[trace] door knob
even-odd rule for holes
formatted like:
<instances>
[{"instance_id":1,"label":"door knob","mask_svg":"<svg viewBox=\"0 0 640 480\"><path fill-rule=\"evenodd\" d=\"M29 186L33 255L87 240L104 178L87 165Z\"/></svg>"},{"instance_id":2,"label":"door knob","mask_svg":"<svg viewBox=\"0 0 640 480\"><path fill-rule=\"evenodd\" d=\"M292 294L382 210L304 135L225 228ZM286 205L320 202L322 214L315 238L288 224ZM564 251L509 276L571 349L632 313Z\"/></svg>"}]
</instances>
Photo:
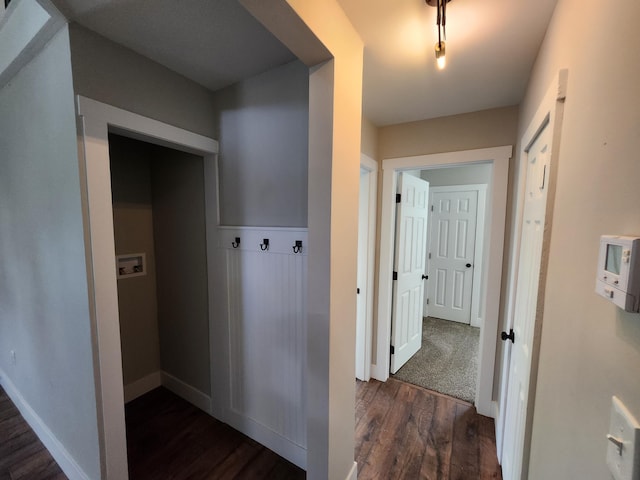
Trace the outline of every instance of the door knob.
<instances>
[{"instance_id":1,"label":"door knob","mask_svg":"<svg viewBox=\"0 0 640 480\"><path fill-rule=\"evenodd\" d=\"M423 274L422 276L422 280L424 280L428 279L428 276Z\"/></svg>"},{"instance_id":2,"label":"door knob","mask_svg":"<svg viewBox=\"0 0 640 480\"><path fill-rule=\"evenodd\" d=\"M468 268L469 268L473 265L471 263L467 263L466 266Z\"/></svg>"},{"instance_id":3,"label":"door knob","mask_svg":"<svg viewBox=\"0 0 640 480\"><path fill-rule=\"evenodd\" d=\"M509 333L508 335L505 331L501 332L501 338L503 341L510 340L513 344L515 340L515 335L513 329L510 329Z\"/></svg>"}]
</instances>

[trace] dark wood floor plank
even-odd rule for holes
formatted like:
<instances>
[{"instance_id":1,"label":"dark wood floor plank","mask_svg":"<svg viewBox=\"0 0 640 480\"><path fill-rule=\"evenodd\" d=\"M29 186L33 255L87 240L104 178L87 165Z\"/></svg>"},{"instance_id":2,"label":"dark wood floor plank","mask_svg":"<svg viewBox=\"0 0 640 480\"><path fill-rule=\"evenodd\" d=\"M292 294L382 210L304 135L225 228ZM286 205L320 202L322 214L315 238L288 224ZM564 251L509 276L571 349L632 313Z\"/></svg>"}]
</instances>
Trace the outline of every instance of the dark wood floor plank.
<instances>
[{"instance_id":1,"label":"dark wood floor plank","mask_svg":"<svg viewBox=\"0 0 640 480\"><path fill-rule=\"evenodd\" d=\"M392 379L386 382L356 382L356 458L360 480L373 479L406 480L485 480L502 478L496 454L493 420L479 415L470 404ZM227 425L221 423L164 389L158 389L126 405L127 437L131 480L183 480L228 479L301 480L306 477L305 472ZM3 391L0 388L0 480L63 480L67 479Z\"/></svg>"},{"instance_id":2,"label":"dark wood floor plank","mask_svg":"<svg viewBox=\"0 0 640 480\"><path fill-rule=\"evenodd\" d=\"M480 416L478 420L479 445L480 473L479 480L502 479L501 468L498 462L495 438L495 427L494 420L484 416Z\"/></svg>"},{"instance_id":3,"label":"dark wood floor plank","mask_svg":"<svg viewBox=\"0 0 640 480\"><path fill-rule=\"evenodd\" d=\"M371 451L385 434L384 429L383 431L385 419L394 404L394 400L400 386L400 382L383 382L370 382L376 388L376 392L363 415L357 420L356 427L355 457L358 464L359 471L364 473L359 477L363 479L370 478L375 478L375 465L368 465L370 458ZM376 456L371 456L371 460L377 460ZM372 477L367 477L370 473Z\"/></svg>"},{"instance_id":4,"label":"dark wood floor plank","mask_svg":"<svg viewBox=\"0 0 640 480\"><path fill-rule=\"evenodd\" d=\"M478 429L478 416L473 407L462 405L457 405L454 427L454 432L451 463L451 473L450 478L453 480L464 480L472 478L476 479L479 478L479 462Z\"/></svg>"},{"instance_id":5,"label":"dark wood floor plank","mask_svg":"<svg viewBox=\"0 0 640 480\"><path fill-rule=\"evenodd\" d=\"M47 450L44 448L25 458L10 468L10 473L12 480L43 480L51 476L59 468Z\"/></svg>"},{"instance_id":6,"label":"dark wood floor plank","mask_svg":"<svg viewBox=\"0 0 640 480\"><path fill-rule=\"evenodd\" d=\"M220 422L163 388L159 388L126 405L127 437L130 480L185 480L265 478L278 468L282 471L278 478L304 479L304 471L227 425Z\"/></svg>"},{"instance_id":7,"label":"dark wood floor plank","mask_svg":"<svg viewBox=\"0 0 640 480\"><path fill-rule=\"evenodd\" d=\"M38 438L28 425L4 390L0 387L0 480L63 480L67 478Z\"/></svg>"},{"instance_id":8,"label":"dark wood floor plank","mask_svg":"<svg viewBox=\"0 0 640 480\"><path fill-rule=\"evenodd\" d=\"M419 424L422 431L426 432L427 440L419 478L433 478L444 479L449 477L450 464L453 434L453 423L455 416L451 400L437 396L433 396L426 392L421 392L421 396L415 409L420 409L421 404L426 412L421 414Z\"/></svg>"},{"instance_id":9,"label":"dark wood floor plank","mask_svg":"<svg viewBox=\"0 0 640 480\"><path fill-rule=\"evenodd\" d=\"M356 456L359 479L403 479L452 480L501 479L501 473L496 456L493 420L479 416L472 404L392 379L385 382L358 382L356 390L356 410L358 418L356 424Z\"/></svg>"}]
</instances>

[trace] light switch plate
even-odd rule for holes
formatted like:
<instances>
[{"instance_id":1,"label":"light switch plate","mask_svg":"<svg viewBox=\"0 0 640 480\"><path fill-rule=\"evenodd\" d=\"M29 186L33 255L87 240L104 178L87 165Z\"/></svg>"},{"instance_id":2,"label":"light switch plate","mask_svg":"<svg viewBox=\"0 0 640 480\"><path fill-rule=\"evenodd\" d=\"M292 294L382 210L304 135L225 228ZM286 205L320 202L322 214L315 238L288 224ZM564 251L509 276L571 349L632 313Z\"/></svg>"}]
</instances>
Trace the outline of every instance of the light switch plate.
<instances>
[{"instance_id":1,"label":"light switch plate","mask_svg":"<svg viewBox=\"0 0 640 480\"><path fill-rule=\"evenodd\" d=\"M615 480L640 480L640 426L633 416L616 396L612 396L612 401L611 418L609 432L610 436L622 442L622 447L620 450L613 441L608 440L607 451L607 464Z\"/></svg>"}]
</instances>

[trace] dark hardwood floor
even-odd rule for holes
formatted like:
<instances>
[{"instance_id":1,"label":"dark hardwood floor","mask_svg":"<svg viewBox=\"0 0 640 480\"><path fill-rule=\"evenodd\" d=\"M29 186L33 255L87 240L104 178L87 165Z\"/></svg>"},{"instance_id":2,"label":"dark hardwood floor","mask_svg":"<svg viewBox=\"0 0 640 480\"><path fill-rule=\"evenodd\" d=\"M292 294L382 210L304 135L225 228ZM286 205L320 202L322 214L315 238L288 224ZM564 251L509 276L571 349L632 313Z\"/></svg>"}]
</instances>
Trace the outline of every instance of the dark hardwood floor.
<instances>
[{"instance_id":1,"label":"dark hardwood floor","mask_svg":"<svg viewBox=\"0 0 640 480\"><path fill-rule=\"evenodd\" d=\"M386 383L375 381L356 383L356 457L359 479L412 480L481 480L502 478L496 455L493 420L479 415L471 404L390 378ZM305 472L254 441L213 418L161 387L126 405L127 434L130 480L265 479L284 480L305 479ZM0 387L0 480L60 480L67 479Z\"/></svg>"},{"instance_id":2,"label":"dark hardwood floor","mask_svg":"<svg viewBox=\"0 0 640 480\"><path fill-rule=\"evenodd\" d=\"M44 446L23 418L4 390L0 386L0 480L63 480L67 479Z\"/></svg>"},{"instance_id":3,"label":"dark hardwood floor","mask_svg":"<svg viewBox=\"0 0 640 480\"><path fill-rule=\"evenodd\" d=\"M196 479L261 479L286 480L305 479L305 472L272 452L265 447L228 426L220 422L163 388L159 388L125 405L130 480Z\"/></svg>"},{"instance_id":4,"label":"dark hardwood floor","mask_svg":"<svg viewBox=\"0 0 640 480\"><path fill-rule=\"evenodd\" d=\"M493 420L477 414L474 406L464 401L438 394L416 386L392 379L384 383L373 380L369 382L357 382L356 409L356 460L358 464L358 479L408 479L451 480L502 479L501 470L497 460Z\"/></svg>"}]
</instances>

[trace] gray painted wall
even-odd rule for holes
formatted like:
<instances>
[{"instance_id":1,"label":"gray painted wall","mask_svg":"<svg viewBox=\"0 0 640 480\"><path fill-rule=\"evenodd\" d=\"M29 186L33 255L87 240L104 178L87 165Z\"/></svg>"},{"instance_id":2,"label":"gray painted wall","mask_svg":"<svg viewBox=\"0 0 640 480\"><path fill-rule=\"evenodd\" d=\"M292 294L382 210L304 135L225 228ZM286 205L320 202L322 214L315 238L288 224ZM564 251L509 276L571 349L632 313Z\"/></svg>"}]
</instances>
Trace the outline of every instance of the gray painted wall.
<instances>
[{"instance_id":1,"label":"gray painted wall","mask_svg":"<svg viewBox=\"0 0 640 480\"><path fill-rule=\"evenodd\" d=\"M506 145L514 145L517 139L518 107L512 106L406 123L386 126L378 128L378 157L383 159L484 148Z\"/></svg>"},{"instance_id":2,"label":"gray painted wall","mask_svg":"<svg viewBox=\"0 0 640 480\"><path fill-rule=\"evenodd\" d=\"M146 253L149 275L118 280L119 311L121 332L124 385L128 384L147 375L162 370L206 394L210 394L208 307L206 263L203 158L115 135L110 135L109 142L112 172L112 187L114 206L114 229L117 253Z\"/></svg>"},{"instance_id":3,"label":"gray painted wall","mask_svg":"<svg viewBox=\"0 0 640 480\"><path fill-rule=\"evenodd\" d=\"M115 243L116 254L146 253L147 275L118 279L118 303L122 354L123 384L127 385L150 374L160 371L160 360L156 289L155 249L154 244L150 161L151 145L116 135L110 135L109 139Z\"/></svg>"},{"instance_id":4,"label":"gray painted wall","mask_svg":"<svg viewBox=\"0 0 640 480\"><path fill-rule=\"evenodd\" d=\"M159 147L153 147L151 169L153 204L153 224L155 243L157 282L158 316L161 363L163 371L168 373L206 394L210 394L208 297L203 158L197 156Z\"/></svg>"},{"instance_id":5,"label":"gray painted wall","mask_svg":"<svg viewBox=\"0 0 640 480\"><path fill-rule=\"evenodd\" d=\"M71 48L74 87L75 93L210 137L214 134L215 119L212 94L209 90L153 61L113 42L77 24L72 24L70 28Z\"/></svg>"},{"instance_id":6,"label":"gray painted wall","mask_svg":"<svg viewBox=\"0 0 640 480\"><path fill-rule=\"evenodd\" d=\"M51 41L0 93L0 289L0 366L27 402L90 478L100 478L100 465L85 252L74 103L72 85L68 31L65 26ZM10 363L10 349L16 352L16 365Z\"/></svg>"},{"instance_id":7,"label":"gray painted wall","mask_svg":"<svg viewBox=\"0 0 640 480\"><path fill-rule=\"evenodd\" d=\"M483 184L489 184L491 179L491 174L492 168L491 164L481 164L479 165L469 165L458 167L431 169L421 171L421 177L429 182L431 187L438 186L451 186L460 185Z\"/></svg>"},{"instance_id":8,"label":"gray painted wall","mask_svg":"<svg viewBox=\"0 0 640 480\"><path fill-rule=\"evenodd\" d=\"M308 68L300 62L295 61L216 92L215 103L220 144L219 166L220 178L220 206L221 224L228 225L307 227L308 115L309 85Z\"/></svg>"},{"instance_id":9,"label":"gray painted wall","mask_svg":"<svg viewBox=\"0 0 640 480\"><path fill-rule=\"evenodd\" d=\"M519 132L523 135L545 93L561 68L568 68L568 81L560 146L542 325L539 366L533 418L529 480L562 479L611 479L605 460L612 394L618 396L636 419L640 419L640 315L624 312L594 292L600 234L640 234L640 190L638 183L640 176L640 98L638 94L640 30L636 22L640 16L640 1L621 0L604 16L600 3L575 0L559 0L536 61L521 109ZM602 31L611 31L630 48L611 49L592 34L595 25Z\"/></svg>"}]
</instances>

